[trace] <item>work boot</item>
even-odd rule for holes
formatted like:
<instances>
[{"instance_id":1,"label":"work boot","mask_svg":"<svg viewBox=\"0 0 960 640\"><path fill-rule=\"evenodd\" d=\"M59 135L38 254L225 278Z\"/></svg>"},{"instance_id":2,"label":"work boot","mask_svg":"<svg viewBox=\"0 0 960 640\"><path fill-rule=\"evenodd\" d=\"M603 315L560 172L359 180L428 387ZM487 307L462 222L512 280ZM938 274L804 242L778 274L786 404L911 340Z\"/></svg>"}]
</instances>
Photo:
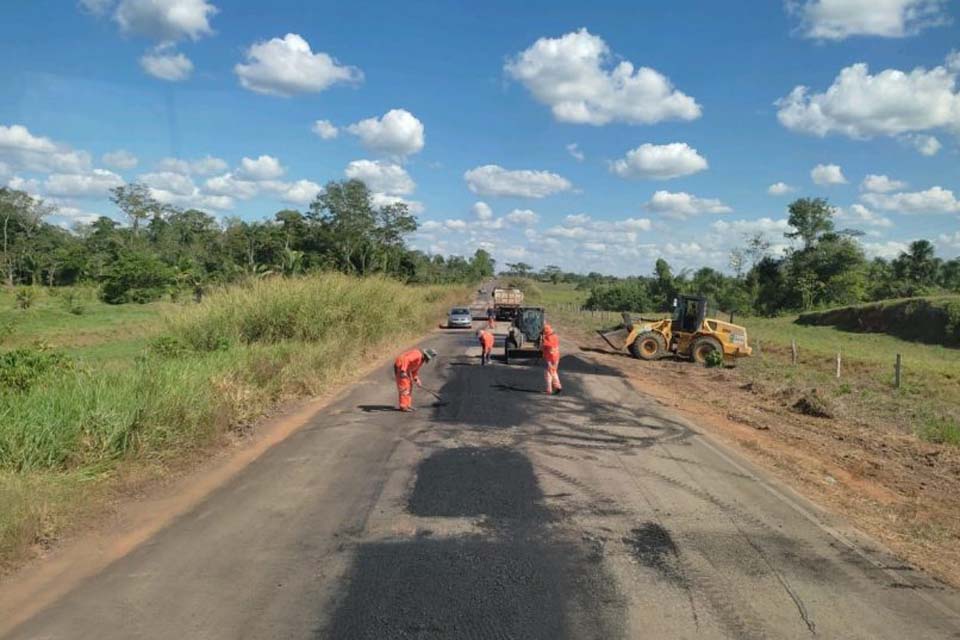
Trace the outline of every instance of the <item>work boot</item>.
<instances>
[{"instance_id":1,"label":"work boot","mask_svg":"<svg viewBox=\"0 0 960 640\"><path fill-rule=\"evenodd\" d=\"M558 395L562 393L562 388L556 388L553 392L553 394Z\"/></svg>"},{"instance_id":2,"label":"work boot","mask_svg":"<svg viewBox=\"0 0 960 640\"><path fill-rule=\"evenodd\" d=\"M404 408L400 408L399 411L404 412L414 412L415 410L414 408L410 407L406 407Z\"/></svg>"}]
</instances>

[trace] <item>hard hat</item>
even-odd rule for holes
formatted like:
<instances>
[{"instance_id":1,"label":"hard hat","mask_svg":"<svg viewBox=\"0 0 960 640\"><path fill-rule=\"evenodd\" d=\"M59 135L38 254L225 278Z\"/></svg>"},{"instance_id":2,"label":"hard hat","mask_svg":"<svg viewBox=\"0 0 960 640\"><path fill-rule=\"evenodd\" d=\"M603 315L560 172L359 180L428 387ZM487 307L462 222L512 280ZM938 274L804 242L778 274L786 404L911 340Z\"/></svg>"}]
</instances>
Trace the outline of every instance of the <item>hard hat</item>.
<instances>
[{"instance_id":1,"label":"hard hat","mask_svg":"<svg viewBox=\"0 0 960 640\"><path fill-rule=\"evenodd\" d=\"M428 362L437 357L437 352L432 349L427 349L422 352L424 356L426 361Z\"/></svg>"}]
</instances>

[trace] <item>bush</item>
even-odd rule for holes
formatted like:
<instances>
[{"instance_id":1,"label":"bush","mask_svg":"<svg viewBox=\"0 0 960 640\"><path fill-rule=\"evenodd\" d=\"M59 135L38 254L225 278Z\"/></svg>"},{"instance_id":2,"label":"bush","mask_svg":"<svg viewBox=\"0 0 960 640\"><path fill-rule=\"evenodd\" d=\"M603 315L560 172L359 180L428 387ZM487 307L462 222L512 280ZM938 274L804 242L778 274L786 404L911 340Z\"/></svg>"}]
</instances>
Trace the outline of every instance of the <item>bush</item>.
<instances>
[{"instance_id":1,"label":"bush","mask_svg":"<svg viewBox=\"0 0 960 640\"><path fill-rule=\"evenodd\" d=\"M642 280L628 280L614 284L598 286L592 289L590 295L584 305L585 309L625 312L642 312L652 310L654 306L650 298L648 287Z\"/></svg>"},{"instance_id":2,"label":"bush","mask_svg":"<svg viewBox=\"0 0 960 640\"><path fill-rule=\"evenodd\" d=\"M173 270L154 254L148 252L128 251L121 254L103 277L101 284L100 299L109 304L136 303L146 303L158 300L170 289L175 280Z\"/></svg>"},{"instance_id":3,"label":"bush","mask_svg":"<svg viewBox=\"0 0 960 640\"><path fill-rule=\"evenodd\" d=\"M724 363L724 357L722 352L718 351L712 351L706 355L705 360L705 366L708 368L713 368L722 367Z\"/></svg>"},{"instance_id":4,"label":"bush","mask_svg":"<svg viewBox=\"0 0 960 640\"><path fill-rule=\"evenodd\" d=\"M53 371L67 369L70 365L68 358L62 354L55 352L51 352L41 348L22 348L0 354L0 390L22 392L29 389L44 376Z\"/></svg>"},{"instance_id":5,"label":"bush","mask_svg":"<svg viewBox=\"0 0 960 640\"><path fill-rule=\"evenodd\" d=\"M15 294L15 301L17 308L25 310L31 307L36 298L36 290L32 287L17 287Z\"/></svg>"},{"instance_id":6,"label":"bush","mask_svg":"<svg viewBox=\"0 0 960 640\"><path fill-rule=\"evenodd\" d=\"M85 312L85 308L81 301L81 297L78 292L72 289L70 289L63 292L61 300L65 310L74 315L81 315Z\"/></svg>"}]
</instances>

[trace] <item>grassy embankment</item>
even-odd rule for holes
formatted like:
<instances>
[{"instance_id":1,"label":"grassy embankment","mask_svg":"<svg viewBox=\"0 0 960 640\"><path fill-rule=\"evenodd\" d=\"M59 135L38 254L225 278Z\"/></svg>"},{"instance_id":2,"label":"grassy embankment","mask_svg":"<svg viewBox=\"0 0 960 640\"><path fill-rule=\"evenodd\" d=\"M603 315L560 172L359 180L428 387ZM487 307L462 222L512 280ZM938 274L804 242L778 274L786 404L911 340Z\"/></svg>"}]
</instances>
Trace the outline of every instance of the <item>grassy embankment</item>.
<instances>
[{"instance_id":1,"label":"grassy embankment","mask_svg":"<svg viewBox=\"0 0 960 640\"><path fill-rule=\"evenodd\" d=\"M760 353L739 363L738 376L746 382L797 390L817 389L839 418L852 418L864 424L891 427L902 433L911 432L928 441L960 445L960 349L903 340L888 334L844 331L830 326L798 325L794 315L774 318L737 318L736 323L746 326L750 342ZM561 324L588 335L592 330L616 324L618 313L594 314L572 310L586 299L588 293L563 284L555 285L540 283L530 302L547 306L548 314ZM903 384L899 390L893 387L893 366L897 352L903 356ZM793 339L798 344L799 358L797 366L791 366L790 344ZM839 351L842 357L841 378L836 377L836 356Z\"/></svg>"},{"instance_id":2,"label":"grassy embankment","mask_svg":"<svg viewBox=\"0 0 960 640\"><path fill-rule=\"evenodd\" d=\"M292 280L254 281L209 295L201 305L164 303L107 307L85 292L80 315L70 312L61 292L41 292L30 310L15 309L11 293L0 293L0 328L14 326L0 342L0 355L39 343L69 356L70 366L50 369L22 390L2 389L0 395L0 570L21 558L32 548L41 548L133 478L152 478L201 454L233 431L242 429L279 401L318 394L330 385L356 376L359 363L432 327L445 306L463 300L467 287L410 287L385 279L325 275Z\"/></svg>"}]
</instances>

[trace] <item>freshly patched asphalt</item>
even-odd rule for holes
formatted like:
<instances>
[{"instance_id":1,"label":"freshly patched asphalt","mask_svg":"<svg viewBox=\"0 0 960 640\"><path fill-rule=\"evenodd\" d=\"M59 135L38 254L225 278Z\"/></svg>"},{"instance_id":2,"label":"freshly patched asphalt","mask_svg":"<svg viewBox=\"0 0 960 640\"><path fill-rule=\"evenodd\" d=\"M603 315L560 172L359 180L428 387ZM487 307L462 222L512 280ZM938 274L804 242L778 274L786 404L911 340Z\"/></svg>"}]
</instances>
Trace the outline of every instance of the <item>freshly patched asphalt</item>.
<instances>
[{"instance_id":1,"label":"freshly patched asphalt","mask_svg":"<svg viewBox=\"0 0 960 640\"><path fill-rule=\"evenodd\" d=\"M415 391L416 414L390 411L396 400L387 367L365 379L184 516L17 629L8 637L22 639L111 638L340 638L344 639L781 638L899 639L960 638L960 598L956 592L884 552L880 546L795 495L629 385L618 373L563 343L562 396L544 395L542 372L536 358L518 358L481 367L472 332L437 333L426 342L442 355L422 372L424 384L441 396Z\"/></svg>"}]
</instances>

